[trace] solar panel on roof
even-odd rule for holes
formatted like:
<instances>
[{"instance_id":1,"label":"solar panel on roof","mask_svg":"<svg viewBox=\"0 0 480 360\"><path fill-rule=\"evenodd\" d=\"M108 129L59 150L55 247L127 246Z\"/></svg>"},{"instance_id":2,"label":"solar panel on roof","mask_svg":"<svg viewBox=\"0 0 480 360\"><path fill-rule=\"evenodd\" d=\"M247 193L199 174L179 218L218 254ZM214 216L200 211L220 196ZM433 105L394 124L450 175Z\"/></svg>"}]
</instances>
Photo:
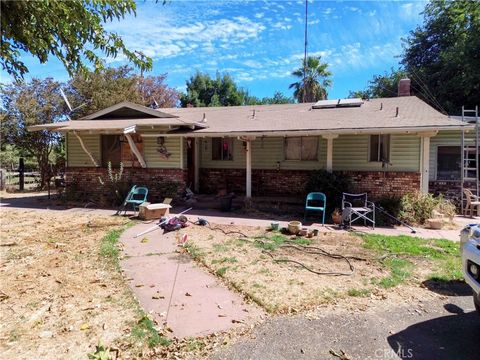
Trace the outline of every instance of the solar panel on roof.
<instances>
[{"instance_id":1,"label":"solar panel on roof","mask_svg":"<svg viewBox=\"0 0 480 360\"><path fill-rule=\"evenodd\" d=\"M313 106L314 109L329 108L335 108L338 104L339 100L337 99L333 100L321 100L316 102Z\"/></svg>"},{"instance_id":2,"label":"solar panel on roof","mask_svg":"<svg viewBox=\"0 0 480 360\"><path fill-rule=\"evenodd\" d=\"M340 107L358 107L362 105L364 103L362 99L360 98L353 98L351 99L340 99L338 105Z\"/></svg>"},{"instance_id":3,"label":"solar panel on roof","mask_svg":"<svg viewBox=\"0 0 480 360\"><path fill-rule=\"evenodd\" d=\"M315 103L312 107L314 109L335 108L340 107L359 107L365 102L361 99L359 98L353 98L351 99L343 99L325 100L321 100Z\"/></svg>"}]
</instances>

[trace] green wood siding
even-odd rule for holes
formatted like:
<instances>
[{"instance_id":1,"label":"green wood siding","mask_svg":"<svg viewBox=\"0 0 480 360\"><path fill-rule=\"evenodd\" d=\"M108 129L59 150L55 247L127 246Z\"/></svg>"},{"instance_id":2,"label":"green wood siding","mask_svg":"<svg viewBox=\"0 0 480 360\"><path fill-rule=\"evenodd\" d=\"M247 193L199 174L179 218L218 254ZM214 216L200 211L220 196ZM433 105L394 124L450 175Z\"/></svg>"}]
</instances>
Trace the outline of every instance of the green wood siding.
<instances>
[{"instance_id":1,"label":"green wood siding","mask_svg":"<svg viewBox=\"0 0 480 360\"><path fill-rule=\"evenodd\" d=\"M380 162L368 162L369 146L369 135L343 135L333 140L333 170L384 171ZM419 171L420 167L420 137L416 135L391 135L390 142L390 166L388 166L388 171Z\"/></svg>"},{"instance_id":2,"label":"green wood siding","mask_svg":"<svg viewBox=\"0 0 480 360\"><path fill-rule=\"evenodd\" d=\"M429 172L430 170L429 179L432 180L436 180L437 154L438 146L461 146L461 131L440 131L437 135L431 138L430 143L430 151ZM475 131L471 131L466 134L466 139L474 140L475 136Z\"/></svg>"},{"instance_id":3,"label":"green wood siding","mask_svg":"<svg viewBox=\"0 0 480 360\"><path fill-rule=\"evenodd\" d=\"M143 138L143 154L148 168L180 168L180 138L175 138L165 137L165 145L168 151L172 155L167 159L163 159L157 151L158 146L156 137ZM75 167L94 166L88 156L83 150L76 136L72 134L67 134L67 158L68 166ZM99 134L82 134L81 136L85 145L99 163L101 165L101 142Z\"/></svg>"},{"instance_id":4,"label":"green wood siding","mask_svg":"<svg viewBox=\"0 0 480 360\"><path fill-rule=\"evenodd\" d=\"M284 137L264 137L264 139L258 138L252 142L252 169L277 169L280 162L280 169L303 170L307 170L320 169L326 166L326 140L319 138L318 155L318 161L302 161L284 160ZM242 141L235 139L233 143L233 160L212 160L212 142L209 138L201 139L200 150L200 168L234 168L241 169L245 168L246 164L245 152Z\"/></svg>"},{"instance_id":5,"label":"green wood siding","mask_svg":"<svg viewBox=\"0 0 480 360\"><path fill-rule=\"evenodd\" d=\"M89 167L93 166L89 156L85 153L81 146L79 141L75 135L71 134L66 134L67 148L67 163L69 167ZM99 164L101 163L101 154L100 135L96 134L88 134L86 135L82 134L81 137L86 147L92 154Z\"/></svg>"},{"instance_id":6,"label":"green wood siding","mask_svg":"<svg viewBox=\"0 0 480 360\"><path fill-rule=\"evenodd\" d=\"M171 155L168 159L163 159L158 151L157 138L155 137L143 137L144 147L144 157L148 168L180 168L181 166L180 162L181 158L180 153L181 149L180 144L181 141L180 138L165 137L165 146Z\"/></svg>"}]
</instances>

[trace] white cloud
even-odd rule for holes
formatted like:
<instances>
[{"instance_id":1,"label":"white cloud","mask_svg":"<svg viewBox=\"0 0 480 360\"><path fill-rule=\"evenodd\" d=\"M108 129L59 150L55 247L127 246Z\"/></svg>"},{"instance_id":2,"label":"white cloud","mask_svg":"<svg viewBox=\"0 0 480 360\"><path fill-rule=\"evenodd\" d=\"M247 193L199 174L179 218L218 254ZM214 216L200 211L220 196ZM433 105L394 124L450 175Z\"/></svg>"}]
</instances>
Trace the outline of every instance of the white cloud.
<instances>
[{"instance_id":1,"label":"white cloud","mask_svg":"<svg viewBox=\"0 0 480 360\"><path fill-rule=\"evenodd\" d=\"M285 22L277 22L273 24L272 27L276 29L287 30L291 29L292 27L292 25L284 23Z\"/></svg>"},{"instance_id":2,"label":"white cloud","mask_svg":"<svg viewBox=\"0 0 480 360\"><path fill-rule=\"evenodd\" d=\"M257 12L254 16L256 17L254 18L260 19L264 17L264 13L262 12L258 13Z\"/></svg>"},{"instance_id":3,"label":"white cloud","mask_svg":"<svg viewBox=\"0 0 480 360\"><path fill-rule=\"evenodd\" d=\"M227 49L258 37L261 32L265 30L264 25L242 16L215 20L207 20L194 22L179 26L169 19L164 18L138 22L126 21L115 24L114 30L121 35L127 46L134 50L140 51L154 59L165 58L188 54L198 47L207 52L214 52L217 45Z\"/></svg>"}]
</instances>

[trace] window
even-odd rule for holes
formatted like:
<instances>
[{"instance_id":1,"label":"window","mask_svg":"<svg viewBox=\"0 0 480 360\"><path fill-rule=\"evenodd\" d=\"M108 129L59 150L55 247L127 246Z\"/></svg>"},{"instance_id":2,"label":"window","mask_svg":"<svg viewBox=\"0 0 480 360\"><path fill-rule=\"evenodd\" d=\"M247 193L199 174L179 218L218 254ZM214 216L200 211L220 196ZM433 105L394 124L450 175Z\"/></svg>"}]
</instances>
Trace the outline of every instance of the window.
<instances>
[{"instance_id":1,"label":"window","mask_svg":"<svg viewBox=\"0 0 480 360\"><path fill-rule=\"evenodd\" d=\"M461 175L461 146L438 146L437 151L437 180L459 180Z\"/></svg>"},{"instance_id":2,"label":"window","mask_svg":"<svg viewBox=\"0 0 480 360\"><path fill-rule=\"evenodd\" d=\"M233 160L233 138L212 138L212 160Z\"/></svg>"},{"instance_id":3,"label":"window","mask_svg":"<svg viewBox=\"0 0 480 360\"><path fill-rule=\"evenodd\" d=\"M369 162L389 162L390 158L389 159L390 153L390 135L370 135L370 143Z\"/></svg>"},{"instance_id":4,"label":"window","mask_svg":"<svg viewBox=\"0 0 480 360\"><path fill-rule=\"evenodd\" d=\"M293 160L314 161L318 160L318 137L312 137L289 137L285 138L285 160Z\"/></svg>"},{"instance_id":5,"label":"window","mask_svg":"<svg viewBox=\"0 0 480 360\"><path fill-rule=\"evenodd\" d=\"M119 167L122 159L121 152L121 144L119 135L101 135L102 155L102 166L107 168L108 162L111 162L112 167Z\"/></svg>"}]
</instances>

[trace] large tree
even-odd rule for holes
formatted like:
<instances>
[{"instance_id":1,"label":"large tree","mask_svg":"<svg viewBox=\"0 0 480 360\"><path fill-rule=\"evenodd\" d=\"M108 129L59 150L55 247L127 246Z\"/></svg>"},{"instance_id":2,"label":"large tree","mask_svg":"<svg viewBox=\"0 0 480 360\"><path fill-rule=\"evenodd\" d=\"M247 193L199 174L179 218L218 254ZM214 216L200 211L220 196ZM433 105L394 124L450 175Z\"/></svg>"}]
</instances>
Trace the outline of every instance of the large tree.
<instances>
[{"instance_id":1,"label":"large tree","mask_svg":"<svg viewBox=\"0 0 480 360\"><path fill-rule=\"evenodd\" d=\"M294 97L300 102L314 102L326 99L328 95L327 90L332 84L331 78L332 74L328 69L328 63L322 63L320 56L309 56L306 60L302 60L302 66L291 73L300 80L293 83L288 87L294 89Z\"/></svg>"},{"instance_id":2,"label":"large tree","mask_svg":"<svg viewBox=\"0 0 480 360\"><path fill-rule=\"evenodd\" d=\"M388 97L396 97L398 94L398 84L401 79L407 76L406 72L400 69L396 70L392 68L389 74L386 72L382 75L374 75L372 80L369 81L367 88L363 90L351 91L348 96L350 98L357 98L357 97L365 99L373 98Z\"/></svg>"},{"instance_id":3,"label":"large tree","mask_svg":"<svg viewBox=\"0 0 480 360\"><path fill-rule=\"evenodd\" d=\"M68 0L31 1L21 0L13 1L1 0L1 34L0 61L2 68L17 79L29 71L22 57L23 53L28 53L35 57L42 63L47 62L49 55L58 58L71 76L80 71L85 71L88 65L93 65L97 70L104 67L102 56L116 57L119 53L142 70L151 70L153 61L139 52L128 50L121 38L116 33L105 31L104 23L115 20L120 20L129 14L135 14L136 4L134 0L101 0Z\"/></svg>"},{"instance_id":4,"label":"large tree","mask_svg":"<svg viewBox=\"0 0 480 360\"><path fill-rule=\"evenodd\" d=\"M462 105L471 108L480 104L480 1L462 0L453 1L443 0L433 0L425 7L423 24L412 31L406 40L402 63L412 80L415 87L419 89L418 94L433 106L444 109L451 114L459 114Z\"/></svg>"},{"instance_id":5,"label":"large tree","mask_svg":"<svg viewBox=\"0 0 480 360\"><path fill-rule=\"evenodd\" d=\"M178 100L178 92L165 84L166 74L145 77L134 74L133 69L127 66L115 68L107 68L97 72L88 72L79 74L70 81L68 86L67 95L74 108L83 105L70 116L73 118L77 118L87 114L95 112L123 101L129 101L147 106L156 107L174 107Z\"/></svg>"},{"instance_id":6,"label":"large tree","mask_svg":"<svg viewBox=\"0 0 480 360\"><path fill-rule=\"evenodd\" d=\"M5 116L1 122L2 146L6 144L12 144L20 151L36 160L41 176L41 186L44 187L48 178L50 167L49 159L55 147L59 147L60 136L53 132L46 131L28 132L27 127L33 125L46 124L63 120L65 116L65 104L59 92L60 84L50 78L43 80L34 78L29 82L21 81L2 86L1 96L2 106L6 111Z\"/></svg>"},{"instance_id":7,"label":"large tree","mask_svg":"<svg viewBox=\"0 0 480 360\"><path fill-rule=\"evenodd\" d=\"M186 83L187 90L185 95L183 93L180 99L182 107L192 106L196 107L209 106L232 106L245 105L245 101L248 96L247 92L237 86L232 77L228 74L222 74L217 73L215 78L213 78L207 73L196 72Z\"/></svg>"},{"instance_id":8,"label":"large tree","mask_svg":"<svg viewBox=\"0 0 480 360\"><path fill-rule=\"evenodd\" d=\"M272 97L259 98L250 94L247 90L242 88L237 85L232 77L228 74L222 74L217 73L215 79L206 73L197 72L186 81L187 89L186 93L181 95L180 100L182 107L192 106L197 107L235 106L246 105L254 105L277 104L293 103L294 99L287 97L277 90Z\"/></svg>"}]
</instances>

